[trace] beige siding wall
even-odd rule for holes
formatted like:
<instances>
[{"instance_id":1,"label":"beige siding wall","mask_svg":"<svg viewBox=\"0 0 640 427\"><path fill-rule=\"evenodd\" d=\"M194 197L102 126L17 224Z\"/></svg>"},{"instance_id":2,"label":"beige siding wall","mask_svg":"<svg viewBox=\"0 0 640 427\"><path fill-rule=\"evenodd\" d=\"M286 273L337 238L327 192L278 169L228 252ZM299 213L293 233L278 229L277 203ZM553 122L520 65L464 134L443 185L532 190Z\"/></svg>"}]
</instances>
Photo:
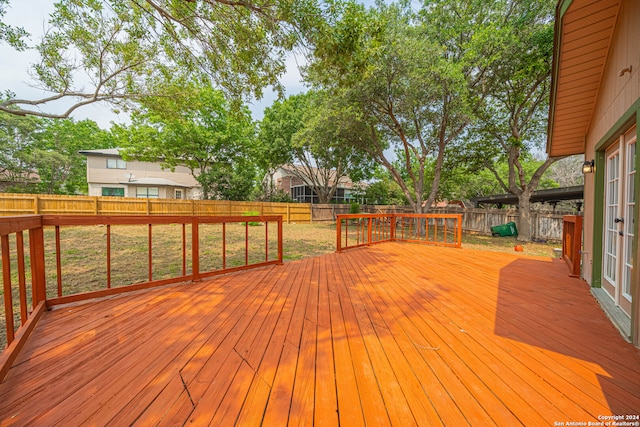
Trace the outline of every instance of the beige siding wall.
<instances>
[{"instance_id":1,"label":"beige siding wall","mask_svg":"<svg viewBox=\"0 0 640 427\"><path fill-rule=\"evenodd\" d=\"M145 178L164 178L186 186L197 186L198 184L188 168L181 166L177 166L174 172L168 169L163 170L158 163L134 161L127 162L126 169L109 169L106 167L107 157L101 156L87 156L87 182L116 184L127 180L127 176L131 173L134 174L136 179Z\"/></svg>"},{"instance_id":2,"label":"beige siding wall","mask_svg":"<svg viewBox=\"0 0 640 427\"><path fill-rule=\"evenodd\" d=\"M603 79L587 136L585 158L589 160L595 158L595 147L605 136L622 115L628 111L640 96L640 50L638 46L640 38L640 1L634 0L623 0L605 69ZM594 233L602 233L602 230L593 230L594 213L593 209L587 209L585 213L584 230L584 241L583 276L590 284L592 275L592 257L593 249L592 245ZM587 174L585 178L585 188L584 192L585 206L594 206L594 174ZM632 72L619 77L621 70L632 65Z\"/></svg>"}]
</instances>

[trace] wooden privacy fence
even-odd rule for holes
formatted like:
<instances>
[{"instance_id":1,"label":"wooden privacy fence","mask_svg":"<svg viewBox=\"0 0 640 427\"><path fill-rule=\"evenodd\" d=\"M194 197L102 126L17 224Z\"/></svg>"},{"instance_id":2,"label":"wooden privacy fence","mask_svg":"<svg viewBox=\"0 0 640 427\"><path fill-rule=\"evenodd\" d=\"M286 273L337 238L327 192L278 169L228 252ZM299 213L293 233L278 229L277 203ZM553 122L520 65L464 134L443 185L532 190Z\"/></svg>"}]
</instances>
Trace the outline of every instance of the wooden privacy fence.
<instances>
[{"instance_id":1,"label":"wooden privacy fence","mask_svg":"<svg viewBox=\"0 0 640 427\"><path fill-rule=\"evenodd\" d=\"M491 209L474 209L446 208L434 210L434 213L458 213L463 214L462 227L464 231L469 231L481 234L490 235L492 226L505 224L512 221L517 224L519 216L517 210ZM563 231L563 213L545 212L532 211L531 213L532 223L532 238L538 240L550 240L561 241Z\"/></svg>"},{"instance_id":2,"label":"wooden privacy fence","mask_svg":"<svg viewBox=\"0 0 640 427\"><path fill-rule=\"evenodd\" d=\"M336 215L351 214L351 204L314 204L311 206L312 212L312 221L336 221ZM392 205L359 205L359 213L379 214L394 213L411 213L413 212L411 208L406 206Z\"/></svg>"},{"instance_id":3,"label":"wooden privacy fence","mask_svg":"<svg viewBox=\"0 0 640 427\"><path fill-rule=\"evenodd\" d=\"M346 249L391 241L399 241L460 248L462 244L462 214L397 214L391 213L389 214L354 214L338 215L336 223L336 250L340 251Z\"/></svg>"},{"instance_id":4,"label":"wooden privacy fence","mask_svg":"<svg viewBox=\"0 0 640 427\"><path fill-rule=\"evenodd\" d=\"M247 202L233 201L158 199L91 196L77 196L0 193L0 216L9 216L35 214L58 215L178 215L205 216L229 216L242 215L252 211L260 215L281 215L286 223L296 222L307 223L312 220L311 205L307 203Z\"/></svg>"},{"instance_id":5,"label":"wooden privacy fence","mask_svg":"<svg viewBox=\"0 0 640 427\"><path fill-rule=\"evenodd\" d=\"M0 383L44 310L51 306L168 284L196 280L215 275L283 262L282 216L247 216L225 217L203 216L80 216L31 215L27 216L0 218L0 238L2 253L3 305L3 319L7 348L0 355ZM139 260L148 263L141 279L114 286L113 281L115 250L112 236L114 227L125 227L123 234L130 235L132 226L142 227L142 242L126 243L118 258L121 264L135 264ZM157 270L169 261L161 254L158 260L153 255L166 243L154 244L155 230L162 226L173 226L178 254L175 267L158 278ZM61 235L63 231L75 231L97 226L93 235L102 238L91 249L98 254L78 253L83 238L76 236L63 247ZM66 282L76 278L83 267L96 283L90 289L69 287ZM103 265L85 269L93 261ZM96 279L98 270L104 272L104 277ZM211 265L212 258L217 260L215 265ZM83 240L91 240L90 233Z\"/></svg>"}]
</instances>

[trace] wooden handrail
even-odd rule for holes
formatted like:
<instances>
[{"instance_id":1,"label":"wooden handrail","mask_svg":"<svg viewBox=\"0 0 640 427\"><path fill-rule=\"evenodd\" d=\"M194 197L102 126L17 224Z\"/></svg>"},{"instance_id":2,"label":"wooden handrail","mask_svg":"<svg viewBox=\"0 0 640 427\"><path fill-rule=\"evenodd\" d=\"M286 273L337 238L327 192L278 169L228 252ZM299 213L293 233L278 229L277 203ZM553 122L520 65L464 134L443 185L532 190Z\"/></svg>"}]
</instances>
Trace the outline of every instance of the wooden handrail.
<instances>
[{"instance_id":1,"label":"wooden handrail","mask_svg":"<svg viewBox=\"0 0 640 427\"><path fill-rule=\"evenodd\" d=\"M345 214L336 216L336 251L390 241L400 241L460 248L462 244L462 214L416 214L391 213L387 214ZM349 231L349 222L358 226L355 234ZM355 239L355 243L351 242Z\"/></svg>"},{"instance_id":2,"label":"wooden handrail","mask_svg":"<svg viewBox=\"0 0 640 427\"><path fill-rule=\"evenodd\" d=\"M202 278L255 267L283 263L282 216L225 216L221 217L201 216L101 216L51 215L29 215L14 217L0 217L0 235L2 258L5 319L8 351L18 351L24 343L13 343L17 339L26 340L35 320L31 321L37 308L38 317L47 307L167 284L189 281L196 281ZM70 295L64 294L64 279L61 273L62 254L60 247L60 231L66 227L91 226L106 225L106 275L104 288ZM111 286L111 225L148 225L148 281L115 288ZM222 224L223 228L232 223L244 224L244 265L229 267L225 263L221 269L201 271L200 256L200 229L202 224ZM153 226L164 224L182 224L182 267L180 276L156 280L153 275ZM47 298L44 228L53 226L56 251L55 266L51 270L56 276L57 297ZM265 252L263 260L250 262L249 253L250 249L249 222L264 223ZM16 313L20 313L21 324L17 329L14 323L14 312L12 268L15 263L17 267L19 301ZM269 241L269 223L277 223L277 256L270 259L269 247L275 247ZM29 232L29 263L25 263L24 230ZM28 296L25 269L30 264L31 295L29 300ZM17 247L15 251L10 250L10 235L14 235ZM191 253L191 273L186 271L189 248ZM191 239L187 245L186 225L191 225ZM2 362L11 363L13 356L2 355ZM226 258L226 236L222 244L222 257ZM5 373L7 368L0 366ZM29 330L22 330L28 326Z\"/></svg>"}]
</instances>

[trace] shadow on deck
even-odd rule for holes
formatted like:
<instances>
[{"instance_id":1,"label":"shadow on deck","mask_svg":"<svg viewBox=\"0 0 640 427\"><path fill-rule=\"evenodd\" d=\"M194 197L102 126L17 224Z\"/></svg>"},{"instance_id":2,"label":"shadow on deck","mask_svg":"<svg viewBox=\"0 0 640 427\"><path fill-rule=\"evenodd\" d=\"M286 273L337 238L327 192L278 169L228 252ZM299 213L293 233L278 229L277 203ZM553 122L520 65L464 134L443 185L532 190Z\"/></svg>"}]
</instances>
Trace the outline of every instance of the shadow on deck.
<instances>
[{"instance_id":1,"label":"shadow on deck","mask_svg":"<svg viewBox=\"0 0 640 427\"><path fill-rule=\"evenodd\" d=\"M160 424L227 425L438 425L552 425L558 423L598 421L602 416L638 414L640 406L640 351L624 341L600 309L584 282L568 277L565 265L558 260L396 243L389 243L223 276L193 284L168 286L59 308L46 313L0 388L0 425Z\"/></svg>"}]
</instances>

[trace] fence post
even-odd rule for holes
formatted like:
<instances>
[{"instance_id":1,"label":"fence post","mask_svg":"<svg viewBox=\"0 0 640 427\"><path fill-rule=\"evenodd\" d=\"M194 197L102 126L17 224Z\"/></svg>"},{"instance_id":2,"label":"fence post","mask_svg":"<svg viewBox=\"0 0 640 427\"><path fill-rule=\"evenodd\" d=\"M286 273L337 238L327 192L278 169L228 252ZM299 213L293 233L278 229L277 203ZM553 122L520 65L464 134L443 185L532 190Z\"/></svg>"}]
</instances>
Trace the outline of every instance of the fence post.
<instances>
[{"instance_id":1,"label":"fence post","mask_svg":"<svg viewBox=\"0 0 640 427\"><path fill-rule=\"evenodd\" d=\"M146 200L146 214L149 215L150 215L150 200L148 197Z\"/></svg>"},{"instance_id":2,"label":"fence post","mask_svg":"<svg viewBox=\"0 0 640 427\"><path fill-rule=\"evenodd\" d=\"M286 209L287 224L290 224L290 204L288 203L287 202Z\"/></svg>"},{"instance_id":3,"label":"fence post","mask_svg":"<svg viewBox=\"0 0 640 427\"><path fill-rule=\"evenodd\" d=\"M39 214L39 197L36 193L36 195L34 195L34 214Z\"/></svg>"},{"instance_id":4,"label":"fence post","mask_svg":"<svg viewBox=\"0 0 640 427\"><path fill-rule=\"evenodd\" d=\"M98 196L94 196L94 213L96 216L99 215L99 201Z\"/></svg>"}]
</instances>

